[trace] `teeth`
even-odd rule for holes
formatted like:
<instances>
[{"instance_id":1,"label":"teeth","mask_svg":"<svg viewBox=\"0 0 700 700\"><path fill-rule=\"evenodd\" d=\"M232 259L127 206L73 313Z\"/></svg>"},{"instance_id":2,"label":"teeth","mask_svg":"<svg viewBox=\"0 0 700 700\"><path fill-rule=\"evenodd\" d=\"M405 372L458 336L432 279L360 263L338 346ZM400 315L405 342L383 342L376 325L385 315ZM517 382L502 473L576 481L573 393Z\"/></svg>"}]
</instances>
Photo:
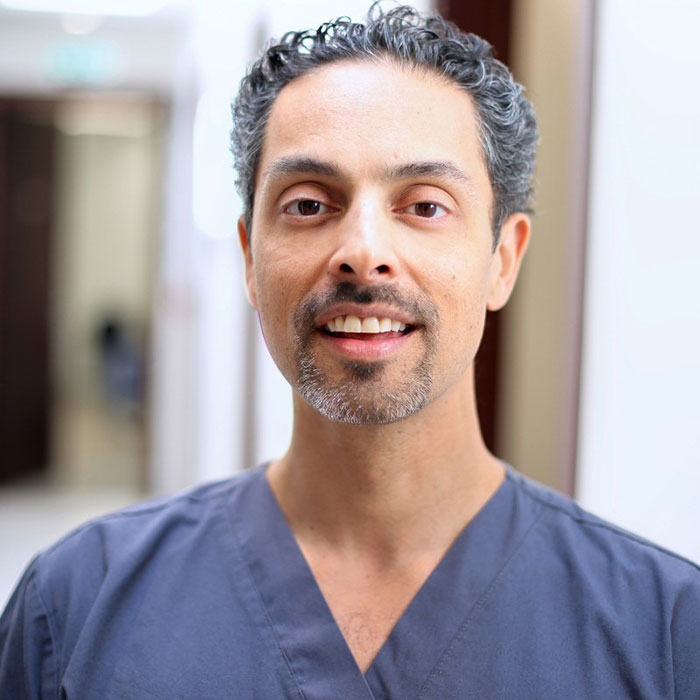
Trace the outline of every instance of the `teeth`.
<instances>
[{"instance_id":1,"label":"teeth","mask_svg":"<svg viewBox=\"0 0 700 700\"><path fill-rule=\"evenodd\" d=\"M375 317L369 317L362 320L362 333L371 333L375 334L380 332L379 320Z\"/></svg>"},{"instance_id":2,"label":"teeth","mask_svg":"<svg viewBox=\"0 0 700 700\"><path fill-rule=\"evenodd\" d=\"M359 317L353 315L349 315L345 318L344 327L344 333L362 333L362 323Z\"/></svg>"},{"instance_id":3,"label":"teeth","mask_svg":"<svg viewBox=\"0 0 700 700\"><path fill-rule=\"evenodd\" d=\"M358 316L352 315L345 316L347 317L340 316L329 321L326 325L326 330L333 332L358 333L365 333L372 334L401 331L406 329L406 324L387 317L378 318L376 317L367 317L361 320Z\"/></svg>"}]
</instances>

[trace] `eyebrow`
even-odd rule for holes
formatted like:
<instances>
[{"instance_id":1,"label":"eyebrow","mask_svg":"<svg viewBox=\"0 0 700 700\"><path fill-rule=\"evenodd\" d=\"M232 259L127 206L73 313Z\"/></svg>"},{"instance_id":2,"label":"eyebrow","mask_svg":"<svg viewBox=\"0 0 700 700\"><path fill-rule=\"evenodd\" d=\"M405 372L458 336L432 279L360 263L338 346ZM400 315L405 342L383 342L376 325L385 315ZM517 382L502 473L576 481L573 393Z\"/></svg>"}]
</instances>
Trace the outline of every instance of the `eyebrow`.
<instances>
[{"instance_id":1,"label":"eyebrow","mask_svg":"<svg viewBox=\"0 0 700 700\"><path fill-rule=\"evenodd\" d=\"M423 161L394 166L386 171L386 176L392 179L404 179L412 177L429 175L432 176L441 176L472 183L472 179L467 174L454 164L447 161Z\"/></svg>"},{"instance_id":2,"label":"eyebrow","mask_svg":"<svg viewBox=\"0 0 700 700\"><path fill-rule=\"evenodd\" d=\"M390 179L407 179L427 176L452 180L464 185L468 190L470 194L474 194L475 187L473 178L456 165L448 161L423 161L394 166L385 171L386 177Z\"/></svg>"},{"instance_id":3,"label":"eyebrow","mask_svg":"<svg viewBox=\"0 0 700 700\"><path fill-rule=\"evenodd\" d=\"M384 179L397 180L425 177L446 178L465 186L471 196L475 193L474 179L451 161L419 161L396 165L385 169L382 174ZM343 178L343 173L335 164L310 157L289 156L280 158L272 162L265 170L265 179L290 175L313 175L329 177L339 179Z\"/></svg>"},{"instance_id":4,"label":"eyebrow","mask_svg":"<svg viewBox=\"0 0 700 700\"><path fill-rule=\"evenodd\" d=\"M321 161L310 157L292 157L282 157L272 162L265 170L265 179L295 174L306 175L316 175L340 178L342 175L339 169L330 163Z\"/></svg>"}]
</instances>

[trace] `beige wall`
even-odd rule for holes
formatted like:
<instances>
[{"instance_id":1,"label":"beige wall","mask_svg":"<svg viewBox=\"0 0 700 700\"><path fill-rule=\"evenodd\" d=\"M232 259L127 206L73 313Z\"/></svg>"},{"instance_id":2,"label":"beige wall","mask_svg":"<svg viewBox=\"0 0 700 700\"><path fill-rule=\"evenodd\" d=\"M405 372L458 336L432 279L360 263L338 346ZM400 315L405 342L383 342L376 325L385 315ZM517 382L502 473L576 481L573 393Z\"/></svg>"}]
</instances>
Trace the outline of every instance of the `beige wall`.
<instances>
[{"instance_id":1,"label":"beige wall","mask_svg":"<svg viewBox=\"0 0 700 700\"><path fill-rule=\"evenodd\" d=\"M143 438L138 416L115 416L105 403L100 382L95 331L106 313L118 313L145 343L151 315L157 196L158 139L153 109L149 103L67 102L57 108L56 191L57 220L53 247L52 312L51 332L54 391L52 466L56 477L67 482L139 485L144 458L142 452Z\"/></svg>"},{"instance_id":2,"label":"beige wall","mask_svg":"<svg viewBox=\"0 0 700 700\"><path fill-rule=\"evenodd\" d=\"M501 416L503 456L523 472L562 491L571 491L577 402L581 268L581 246L585 207L586 149L588 86L588 60L589 4L586 0L515 0L513 69L536 108L541 134L536 180L537 200L532 241L516 292L504 313Z\"/></svg>"}]
</instances>

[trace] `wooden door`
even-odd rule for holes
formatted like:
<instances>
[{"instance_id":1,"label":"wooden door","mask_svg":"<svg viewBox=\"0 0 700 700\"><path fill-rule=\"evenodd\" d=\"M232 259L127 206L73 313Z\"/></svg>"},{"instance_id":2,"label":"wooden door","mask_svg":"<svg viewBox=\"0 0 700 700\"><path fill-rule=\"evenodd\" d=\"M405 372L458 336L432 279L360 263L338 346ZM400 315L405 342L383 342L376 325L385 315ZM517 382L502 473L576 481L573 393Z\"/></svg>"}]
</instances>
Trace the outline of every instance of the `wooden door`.
<instances>
[{"instance_id":1,"label":"wooden door","mask_svg":"<svg viewBox=\"0 0 700 700\"><path fill-rule=\"evenodd\" d=\"M18 100L0 100L0 482L42 471L48 466L49 427L49 282L52 211L52 179L54 128L51 123L51 104Z\"/></svg>"}]
</instances>

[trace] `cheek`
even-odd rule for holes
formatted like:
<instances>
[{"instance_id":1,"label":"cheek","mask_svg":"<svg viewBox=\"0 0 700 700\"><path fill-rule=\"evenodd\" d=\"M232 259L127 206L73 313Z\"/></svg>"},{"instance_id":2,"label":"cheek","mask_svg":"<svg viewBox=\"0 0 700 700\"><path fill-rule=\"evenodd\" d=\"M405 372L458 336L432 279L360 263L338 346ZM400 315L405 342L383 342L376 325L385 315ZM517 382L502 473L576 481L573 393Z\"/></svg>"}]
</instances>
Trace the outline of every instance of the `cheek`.
<instances>
[{"instance_id":1,"label":"cheek","mask_svg":"<svg viewBox=\"0 0 700 700\"><path fill-rule=\"evenodd\" d=\"M289 262L289 257L282 252L281 247L258 243L254 253L256 286L261 315L265 317L282 311L285 292L293 282L296 276Z\"/></svg>"},{"instance_id":2,"label":"cheek","mask_svg":"<svg viewBox=\"0 0 700 700\"><path fill-rule=\"evenodd\" d=\"M284 297L283 286L278 275L269 273L266 269L256 274L256 283L260 314L263 320L274 318L283 313L283 303Z\"/></svg>"},{"instance_id":3,"label":"cheek","mask_svg":"<svg viewBox=\"0 0 700 700\"><path fill-rule=\"evenodd\" d=\"M263 272L257 276L259 318L262 331L271 354L277 359L277 349L282 344L288 344L288 329L291 325L288 319L290 289L275 275L268 275Z\"/></svg>"},{"instance_id":4,"label":"cheek","mask_svg":"<svg viewBox=\"0 0 700 700\"><path fill-rule=\"evenodd\" d=\"M440 342L446 351L460 358L465 358L470 362L476 352L483 332L489 284L489 259L484 256L452 256L446 263L441 274L436 274L434 279L442 282L434 287L441 315Z\"/></svg>"},{"instance_id":5,"label":"cheek","mask_svg":"<svg viewBox=\"0 0 700 700\"><path fill-rule=\"evenodd\" d=\"M253 255L256 261L255 274L260 324L270 354L281 371L286 377L293 363L294 313L309 290L316 269L308 254L300 256L280 245L266 244L259 244Z\"/></svg>"},{"instance_id":6,"label":"cheek","mask_svg":"<svg viewBox=\"0 0 700 700\"><path fill-rule=\"evenodd\" d=\"M282 278L284 269L275 258L271 258L266 249L254 250L255 270L255 282L257 297L258 314L262 332L269 350L277 362L276 349L280 343L280 333L287 327L284 320L285 306L285 290L289 281ZM262 260L266 261L264 265L258 263Z\"/></svg>"},{"instance_id":7,"label":"cheek","mask_svg":"<svg viewBox=\"0 0 700 700\"><path fill-rule=\"evenodd\" d=\"M431 269L430 282L435 294L443 301L444 308L462 318L474 316L485 309L489 285L490 263L490 257L475 251L471 250L466 253L462 250L444 258L440 269Z\"/></svg>"}]
</instances>

